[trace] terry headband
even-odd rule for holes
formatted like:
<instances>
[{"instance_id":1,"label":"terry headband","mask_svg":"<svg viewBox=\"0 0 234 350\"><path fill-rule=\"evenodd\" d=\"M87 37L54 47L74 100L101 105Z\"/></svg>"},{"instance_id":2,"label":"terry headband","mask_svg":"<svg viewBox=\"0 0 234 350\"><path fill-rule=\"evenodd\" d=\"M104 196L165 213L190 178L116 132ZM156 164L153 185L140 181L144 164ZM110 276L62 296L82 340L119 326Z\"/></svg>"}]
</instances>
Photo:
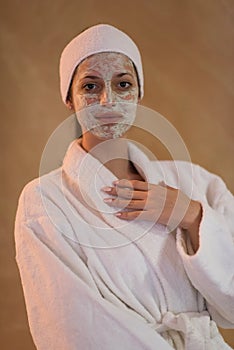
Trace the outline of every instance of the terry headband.
<instances>
[{"instance_id":1,"label":"terry headband","mask_svg":"<svg viewBox=\"0 0 234 350\"><path fill-rule=\"evenodd\" d=\"M63 102L66 104L68 92L75 69L84 59L94 54L104 52L112 52L121 53L127 56L134 63L137 73L139 82L140 94L141 99L143 96L143 71L140 53L136 45L130 37L118 29L110 25L104 24L99 24L89 28L70 41L61 54L59 71L60 75L60 89Z\"/></svg>"}]
</instances>

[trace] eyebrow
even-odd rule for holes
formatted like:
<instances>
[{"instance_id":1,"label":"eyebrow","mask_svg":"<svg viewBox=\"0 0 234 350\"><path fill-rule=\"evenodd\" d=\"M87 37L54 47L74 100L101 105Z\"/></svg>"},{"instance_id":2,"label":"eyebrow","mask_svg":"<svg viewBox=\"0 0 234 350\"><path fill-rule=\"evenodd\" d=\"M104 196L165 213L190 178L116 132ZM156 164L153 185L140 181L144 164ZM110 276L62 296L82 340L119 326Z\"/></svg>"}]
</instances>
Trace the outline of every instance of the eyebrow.
<instances>
[{"instance_id":1,"label":"eyebrow","mask_svg":"<svg viewBox=\"0 0 234 350\"><path fill-rule=\"evenodd\" d=\"M123 73L117 74L117 77L121 77L125 75L130 75L132 77L134 76L129 72L125 72Z\"/></svg>"},{"instance_id":2,"label":"eyebrow","mask_svg":"<svg viewBox=\"0 0 234 350\"><path fill-rule=\"evenodd\" d=\"M84 79L101 79L101 77L96 76L92 75L88 75L81 78Z\"/></svg>"},{"instance_id":3,"label":"eyebrow","mask_svg":"<svg viewBox=\"0 0 234 350\"><path fill-rule=\"evenodd\" d=\"M88 75L81 78L84 79L91 79L96 80L101 79L103 78L98 76L92 75ZM128 75L132 77L133 79L133 75L131 73L127 72L124 72L120 73L115 76L120 77L121 77L125 75Z\"/></svg>"}]
</instances>

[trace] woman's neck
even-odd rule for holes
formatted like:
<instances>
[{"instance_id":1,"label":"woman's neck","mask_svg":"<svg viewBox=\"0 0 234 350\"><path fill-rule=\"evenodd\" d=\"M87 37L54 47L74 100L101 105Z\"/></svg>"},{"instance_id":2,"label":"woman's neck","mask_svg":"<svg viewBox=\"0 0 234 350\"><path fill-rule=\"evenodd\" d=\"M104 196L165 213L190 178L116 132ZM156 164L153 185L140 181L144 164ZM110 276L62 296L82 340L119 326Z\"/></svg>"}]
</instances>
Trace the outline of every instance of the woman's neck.
<instances>
[{"instance_id":1,"label":"woman's neck","mask_svg":"<svg viewBox=\"0 0 234 350\"><path fill-rule=\"evenodd\" d=\"M83 136L81 144L84 149L91 154L96 158L119 179L136 179L143 180L140 176L134 166L129 159L128 150L127 140L124 138L119 138L107 140L103 141L93 137L87 133Z\"/></svg>"}]
</instances>

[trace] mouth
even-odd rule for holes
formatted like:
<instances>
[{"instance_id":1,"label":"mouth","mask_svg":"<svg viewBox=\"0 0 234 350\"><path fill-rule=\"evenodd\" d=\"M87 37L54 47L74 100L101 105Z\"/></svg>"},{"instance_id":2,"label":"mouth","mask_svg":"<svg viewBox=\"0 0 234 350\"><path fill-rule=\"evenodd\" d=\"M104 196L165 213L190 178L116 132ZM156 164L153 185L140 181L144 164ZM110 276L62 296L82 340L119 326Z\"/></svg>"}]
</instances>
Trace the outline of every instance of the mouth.
<instances>
[{"instance_id":1,"label":"mouth","mask_svg":"<svg viewBox=\"0 0 234 350\"><path fill-rule=\"evenodd\" d=\"M95 117L96 119L103 124L110 124L117 123L122 119L123 119L122 115L117 113L109 112L111 113L107 113L97 114Z\"/></svg>"}]
</instances>

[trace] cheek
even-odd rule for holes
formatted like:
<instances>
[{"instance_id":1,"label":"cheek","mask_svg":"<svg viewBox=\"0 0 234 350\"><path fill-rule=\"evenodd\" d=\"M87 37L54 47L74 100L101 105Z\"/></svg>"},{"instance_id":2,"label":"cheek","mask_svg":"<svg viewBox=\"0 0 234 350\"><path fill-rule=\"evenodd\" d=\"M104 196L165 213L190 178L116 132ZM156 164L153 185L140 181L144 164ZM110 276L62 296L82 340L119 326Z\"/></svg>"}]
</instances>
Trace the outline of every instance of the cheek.
<instances>
[{"instance_id":1,"label":"cheek","mask_svg":"<svg viewBox=\"0 0 234 350\"><path fill-rule=\"evenodd\" d=\"M99 97L96 95L94 96L85 97L86 105L88 106L93 104L97 102L98 100L99 102Z\"/></svg>"},{"instance_id":2,"label":"cheek","mask_svg":"<svg viewBox=\"0 0 234 350\"><path fill-rule=\"evenodd\" d=\"M135 101L136 99L136 95L134 94L128 93L130 94L128 94L122 98L126 101Z\"/></svg>"},{"instance_id":3,"label":"cheek","mask_svg":"<svg viewBox=\"0 0 234 350\"><path fill-rule=\"evenodd\" d=\"M76 110L81 110L81 109L91 105L94 104L96 104L99 100L99 99L98 95L95 94L87 96L85 95L76 95L74 103Z\"/></svg>"},{"instance_id":4,"label":"cheek","mask_svg":"<svg viewBox=\"0 0 234 350\"><path fill-rule=\"evenodd\" d=\"M115 98L119 101L136 102L138 101L138 91L137 89L133 89L135 90L128 91L121 93L121 96L120 94L116 94L117 97Z\"/></svg>"}]
</instances>

